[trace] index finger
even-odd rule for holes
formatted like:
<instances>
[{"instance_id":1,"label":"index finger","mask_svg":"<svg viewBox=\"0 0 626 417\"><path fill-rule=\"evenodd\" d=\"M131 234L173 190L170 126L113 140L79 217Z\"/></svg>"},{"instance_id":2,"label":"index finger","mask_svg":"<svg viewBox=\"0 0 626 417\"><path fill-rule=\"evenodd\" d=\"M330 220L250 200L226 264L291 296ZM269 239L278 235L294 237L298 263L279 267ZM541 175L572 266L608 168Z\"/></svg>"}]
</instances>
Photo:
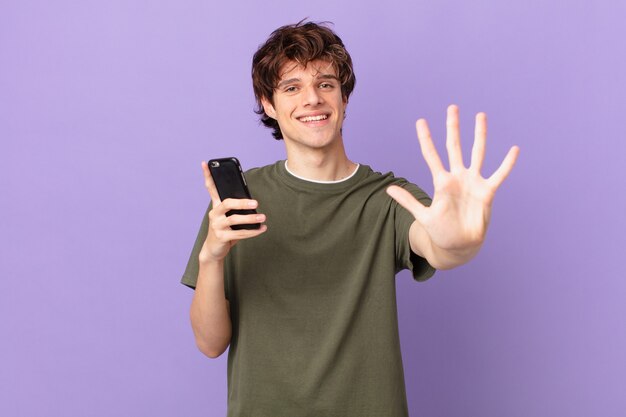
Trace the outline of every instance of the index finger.
<instances>
[{"instance_id":1,"label":"index finger","mask_svg":"<svg viewBox=\"0 0 626 417\"><path fill-rule=\"evenodd\" d=\"M221 201L217 189L211 175L208 165L206 161L202 161L201 165L203 171L205 182L205 186L209 193L214 206L220 205Z\"/></svg>"}]
</instances>

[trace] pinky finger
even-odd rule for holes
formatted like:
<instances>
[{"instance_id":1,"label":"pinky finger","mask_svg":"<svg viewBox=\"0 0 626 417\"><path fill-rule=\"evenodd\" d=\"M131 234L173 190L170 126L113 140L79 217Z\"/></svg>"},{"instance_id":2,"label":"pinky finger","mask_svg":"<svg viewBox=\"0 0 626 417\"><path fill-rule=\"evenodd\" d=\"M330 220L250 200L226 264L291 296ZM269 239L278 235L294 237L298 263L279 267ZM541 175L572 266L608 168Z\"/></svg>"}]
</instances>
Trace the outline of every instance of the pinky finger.
<instances>
[{"instance_id":1,"label":"pinky finger","mask_svg":"<svg viewBox=\"0 0 626 417\"><path fill-rule=\"evenodd\" d=\"M513 146L509 151L506 156L502 163L496 171L489 177L488 182L496 189L501 185L508 176L512 170L515 164L520 151L518 146Z\"/></svg>"}]
</instances>

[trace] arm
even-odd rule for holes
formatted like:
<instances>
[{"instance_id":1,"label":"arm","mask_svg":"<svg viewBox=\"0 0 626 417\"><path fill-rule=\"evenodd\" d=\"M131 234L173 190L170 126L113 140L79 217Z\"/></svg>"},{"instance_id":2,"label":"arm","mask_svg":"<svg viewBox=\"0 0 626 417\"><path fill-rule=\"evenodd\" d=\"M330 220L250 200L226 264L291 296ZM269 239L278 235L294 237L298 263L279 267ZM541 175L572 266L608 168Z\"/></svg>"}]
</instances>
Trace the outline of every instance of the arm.
<instances>
[{"instance_id":1,"label":"arm","mask_svg":"<svg viewBox=\"0 0 626 417\"><path fill-rule=\"evenodd\" d=\"M397 186L392 186L387 189L388 194L416 217L408 232L412 251L425 258L436 269L449 269L466 263L477 254L484 241L491 213L491 208L496 191L512 170L519 153L519 147L513 146L496 172L488 178L483 178L480 172L484 158L486 137L486 115L480 112L476 117L475 141L472 150L471 163L469 169L464 166L461 150L459 133L458 108L453 105L448 107L446 146L449 158L450 170L445 170L434 145L426 121L422 119L418 120L416 127L422 153L433 177L434 193L432 204L428 207L424 206L407 191Z\"/></svg>"},{"instance_id":2,"label":"arm","mask_svg":"<svg viewBox=\"0 0 626 417\"><path fill-rule=\"evenodd\" d=\"M221 355L229 345L231 337L231 327L229 303L224 296L223 261L200 263L198 278L190 310L190 318L198 349L208 357L215 358Z\"/></svg>"},{"instance_id":3,"label":"arm","mask_svg":"<svg viewBox=\"0 0 626 417\"><path fill-rule=\"evenodd\" d=\"M255 237L266 231L267 227L263 224L258 230L232 230L230 226L236 224L258 223L265 221L265 216L261 214L226 216L226 212L235 209L245 209L256 208L258 204L255 200L235 199L220 200L206 162L202 162L202 166L205 179L205 184L213 202L213 207L209 214L209 227L207 236L199 256L199 272L195 291L190 310L191 323L198 348L206 355L213 358L220 356L227 348L231 339L231 326L229 302L224 296L224 259L232 247L240 240Z\"/></svg>"}]
</instances>

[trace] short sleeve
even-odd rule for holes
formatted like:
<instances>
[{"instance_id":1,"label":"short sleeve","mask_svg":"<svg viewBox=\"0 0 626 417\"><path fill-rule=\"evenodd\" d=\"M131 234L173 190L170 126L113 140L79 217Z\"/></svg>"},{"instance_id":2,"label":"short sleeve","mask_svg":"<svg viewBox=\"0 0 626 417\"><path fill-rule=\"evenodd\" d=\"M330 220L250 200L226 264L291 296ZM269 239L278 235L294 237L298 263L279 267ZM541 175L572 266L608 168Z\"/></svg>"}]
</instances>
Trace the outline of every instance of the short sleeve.
<instances>
[{"instance_id":1,"label":"short sleeve","mask_svg":"<svg viewBox=\"0 0 626 417\"><path fill-rule=\"evenodd\" d=\"M183 275L181 281L181 283L193 289L195 289L199 271L199 255L205 240L208 233L208 214L211 208L211 203L204 214L204 215L194 244Z\"/></svg>"},{"instance_id":2,"label":"short sleeve","mask_svg":"<svg viewBox=\"0 0 626 417\"><path fill-rule=\"evenodd\" d=\"M207 236L209 223L208 214L212 207L212 203L210 203L204 215L194 244L184 272L180 282L188 287L195 289L199 271L199 255ZM228 276L230 269L228 262L229 257L227 255L224 271L224 278L225 298L229 300L230 289Z\"/></svg>"},{"instance_id":3,"label":"short sleeve","mask_svg":"<svg viewBox=\"0 0 626 417\"><path fill-rule=\"evenodd\" d=\"M405 269L411 270L413 277L416 281L425 281L434 275L436 269L430 265L426 259L421 257L413 252L410 247L409 238L409 229L415 219L408 211L396 202L394 202L394 212L396 244L397 263L396 268L399 271ZM411 183L405 183L400 185L416 197L420 202L426 206L430 206L432 200L423 190Z\"/></svg>"}]
</instances>

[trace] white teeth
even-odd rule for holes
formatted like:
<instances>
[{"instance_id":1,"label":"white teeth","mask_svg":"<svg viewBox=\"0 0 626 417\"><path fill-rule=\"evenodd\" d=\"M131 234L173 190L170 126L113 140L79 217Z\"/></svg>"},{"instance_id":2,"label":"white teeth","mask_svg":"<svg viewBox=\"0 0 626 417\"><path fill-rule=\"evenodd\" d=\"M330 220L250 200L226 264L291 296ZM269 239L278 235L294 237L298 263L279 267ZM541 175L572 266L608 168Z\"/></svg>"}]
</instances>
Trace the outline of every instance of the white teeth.
<instances>
[{"instance_id":1,"label":"white teeth","mask_svg":"<svg viewBox=\"0 0 626 417\"><path fill-rule=\"evenodd\" d=\"M319 115L317 116L308 116L299 118L300 121L307 122L314 121L318 121L322 120L327 119L328 116L326 115Z\"/></svg>"}]
</instances>

